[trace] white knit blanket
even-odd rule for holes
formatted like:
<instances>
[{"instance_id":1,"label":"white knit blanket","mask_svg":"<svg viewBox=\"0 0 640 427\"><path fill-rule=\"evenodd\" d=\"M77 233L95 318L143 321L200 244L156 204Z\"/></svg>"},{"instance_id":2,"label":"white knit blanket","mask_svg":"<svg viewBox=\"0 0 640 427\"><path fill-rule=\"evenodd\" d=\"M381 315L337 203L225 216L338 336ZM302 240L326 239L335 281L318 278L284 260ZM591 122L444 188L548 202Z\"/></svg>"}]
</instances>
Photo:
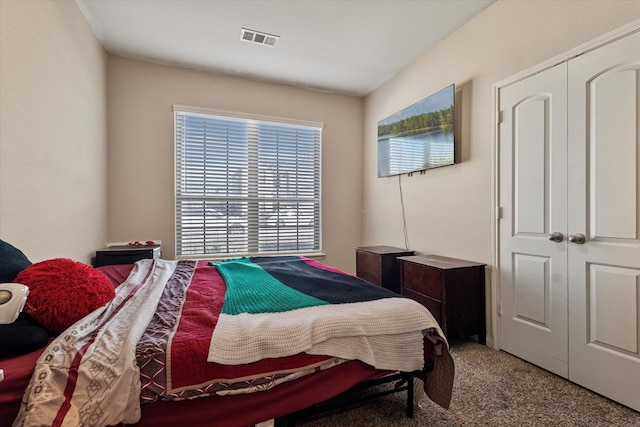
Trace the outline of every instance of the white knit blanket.
<instances>
[{"instance_id":1,"label":"white knit blanket","mask_svg":"<svg viewBox=\"0 0 640 427\"><path fill-rule=\"evenodd\" d=\"M236 315L221 314L212 336L208 360L224 364L246 364L265 358L275 358L288 356L304 352L362 361L378 369L390 370L411 371L423 369L424 363L423 334L428 330L435 329L439 335L443 335L436 321L428 310L413 300L398 297L361 302L308 307L280 313L262 313L254 314L244 313Z\"/></svg>"}]
</instances>

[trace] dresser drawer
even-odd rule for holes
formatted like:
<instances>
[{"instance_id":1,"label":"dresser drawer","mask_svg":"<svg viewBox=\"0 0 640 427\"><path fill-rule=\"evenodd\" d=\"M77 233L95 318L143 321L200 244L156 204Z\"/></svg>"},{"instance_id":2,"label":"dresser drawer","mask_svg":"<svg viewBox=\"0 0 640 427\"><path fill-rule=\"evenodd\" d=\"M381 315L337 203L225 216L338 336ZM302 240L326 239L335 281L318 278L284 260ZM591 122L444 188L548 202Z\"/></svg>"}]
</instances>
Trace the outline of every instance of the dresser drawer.
<instances>
[{"instance_id":1,"label":"dresser drawer","mask_svg":"<svg viewBox=\"0 0 640 427\"><path fill-rule=\"evenodd\" d=\"M458 338L462 336L478 335L478 341L482 344L486 344L485 295L485 264L435 255L426 255L422 256L410 256L397 258L401 261L401 287L403 295L416 301L425 306L439 323L443 331L448 338Z\"/></svg>"},{"instance_id":2,"label":"dresser drawer","mask_svg":"<svg viewBox=\"0 0 640 427\"><path fill-rule=\"evenodd\" d=\"M410 262L405 262L403 265L403 271L404 289L411 289L441 301L444 287L444 282L442 279L442 271L438 269L430 268L423 265Z\"/></svg>"},{"instance_id":3,"label":"dresser drawer","mask_svg":"<svg viewBox=\"0 0 640 427\"><path fill-rule=\"evenodd\" d=\"M411 256L414 252L409 250L388 246L369 246L356 248L356 275L361 278L367 281L400 294L400 263L397 258L401 256Z\"/></svg>"},{"instance_id":4,"label":"dresser drawer","mask_svg":"<svg viewBox=\"0 0 640 427\"><path fill-rule=\"evenodd\" d=\"M434 299L420 293L414 291L410 289L405 288L403 295L421 304L429 310L435 319L441 327L443 327L442 318L442 305L440 301Z\"/></svg>"},{"instance_id":5,"label":"dresser drawer","mask_svg":"<svg viewBox=\"0 0 640 427\"><path fill-rule=\"evenodd\" d=\"M378 285L382 285L381 268L381 257L370 252L358 251L357 254L356 270L356 275L361 278L374 284Z\"/></svg>"}]
</instances>

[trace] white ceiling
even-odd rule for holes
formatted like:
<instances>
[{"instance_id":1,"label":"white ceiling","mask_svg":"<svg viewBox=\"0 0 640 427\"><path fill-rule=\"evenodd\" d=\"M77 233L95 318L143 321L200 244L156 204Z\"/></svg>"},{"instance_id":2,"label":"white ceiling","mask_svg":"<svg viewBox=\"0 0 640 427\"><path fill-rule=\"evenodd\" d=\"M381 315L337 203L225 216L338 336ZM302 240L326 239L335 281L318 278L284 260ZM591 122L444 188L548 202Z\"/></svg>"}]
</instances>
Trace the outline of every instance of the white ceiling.
<instances>
[{"instance_id":1,"label":"white ceiling","mask_svg":"<svg viewBox=\"0 0 640 427\"><path fill-rule=\"evenodd\" d=\"M76 0L99 40L108 53L115 55L293 85L316 90L360 96L368 94L496 0ZM242 27L282 37L275 48L241 41L240 32Z\"/></svg>"}]
</instances>

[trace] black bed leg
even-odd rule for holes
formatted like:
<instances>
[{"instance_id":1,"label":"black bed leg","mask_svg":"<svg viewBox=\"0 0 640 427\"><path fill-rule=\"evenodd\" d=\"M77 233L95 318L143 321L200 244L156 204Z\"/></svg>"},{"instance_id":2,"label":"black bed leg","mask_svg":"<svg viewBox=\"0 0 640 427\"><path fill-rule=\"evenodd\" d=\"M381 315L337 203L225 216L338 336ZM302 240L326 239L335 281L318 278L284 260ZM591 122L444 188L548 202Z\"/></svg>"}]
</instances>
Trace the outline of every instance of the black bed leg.
<instances>
[{"instance_id":1,"label":"black bed leg","mask_svg":"<svg viewBox=\"0 0 640 427\"><path fill-rule=\"evenodd\" d=\"M409 418L413 418L414 406L414 393L413 384L414 386L413 376L409 376L408 380L407 381L407 416Z\"/></svg>"},{"instance_id":2,"label":"black bed leg","mask_svg":"<svg viewBox=\"0 0 640 427\"><path fill-rule=\"evenodd\" d=\"M289 414L282 417L276 418L274 421L274 427L295 427L295 417L293 414Z\"/></svg>"}]
</instances>

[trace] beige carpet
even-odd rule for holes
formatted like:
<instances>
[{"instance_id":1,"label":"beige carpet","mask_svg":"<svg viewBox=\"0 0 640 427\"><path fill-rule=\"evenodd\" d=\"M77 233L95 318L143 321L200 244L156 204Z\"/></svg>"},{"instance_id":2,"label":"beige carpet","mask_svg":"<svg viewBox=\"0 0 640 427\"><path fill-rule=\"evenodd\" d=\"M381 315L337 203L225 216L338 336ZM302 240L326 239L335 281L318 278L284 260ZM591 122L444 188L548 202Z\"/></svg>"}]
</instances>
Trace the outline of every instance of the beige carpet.
<instances>
[{"instance_id":1,"label":"beige carpet","mask_svg":"<svg viewBox=\"0 0 640 427\"><path fill-rule=\"evenodd\" d=\"M445 410L425 399L415 411L413 419L405 417L405 394L383 397L352 409L347 409L335 414L297 422L296 425L324 427L349 426L567 426L640 426L640 414L501 351L496 351L471 341L451 342L451 353L456 363L456 373L451 408Z\"/></svg>"}]
</instances>

